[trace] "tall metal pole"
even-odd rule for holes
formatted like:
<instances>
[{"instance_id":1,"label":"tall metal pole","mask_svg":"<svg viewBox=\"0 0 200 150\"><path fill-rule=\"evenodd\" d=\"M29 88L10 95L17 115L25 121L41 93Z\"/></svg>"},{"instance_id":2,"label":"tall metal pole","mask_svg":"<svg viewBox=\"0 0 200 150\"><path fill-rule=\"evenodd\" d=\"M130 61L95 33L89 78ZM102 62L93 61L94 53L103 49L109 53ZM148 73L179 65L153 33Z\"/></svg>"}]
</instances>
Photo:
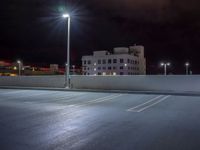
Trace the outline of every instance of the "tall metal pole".
<instances>
[{"instance_id":1,"label":"tall metal pole","mask_svg":"<svg viewBox=\"0 0 200 150\"><path fill-rule=\"evenodd\" d=\"M167 64L164 64L164 75L167 75Z\"/></svg>"},{"instance_id":2,"label":"tall metal pole","mask_svg":"<svg viewBox=\"0 0 200 150\"><path fill-rule=\"evenodd\" d=\"M67 33L68 31L67 38L67 69L66 73L67 77L67 87L70 88L70 17L66 18L68 19L68 29Z\"/></svg>"},{"instance_id":3,"label":"tall metal pole","mask_svg":"<svg viewBox=\"0 0 200 150\"><path fill-rule=\"evenodd\" d=\"M21 73L21 66L20 65L21 63L19 61L18 66L18 74L20 77Z\"/></svg>"}]
</instances>

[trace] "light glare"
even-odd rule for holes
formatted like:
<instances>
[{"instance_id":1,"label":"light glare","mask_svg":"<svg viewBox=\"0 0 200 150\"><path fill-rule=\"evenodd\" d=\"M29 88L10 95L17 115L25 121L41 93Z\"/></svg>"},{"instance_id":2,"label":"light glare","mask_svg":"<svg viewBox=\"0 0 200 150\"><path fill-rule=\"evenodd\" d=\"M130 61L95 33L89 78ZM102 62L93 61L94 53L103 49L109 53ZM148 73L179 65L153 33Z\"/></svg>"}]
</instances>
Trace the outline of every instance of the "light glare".
<instances>
[{"instance_id":1,"label":"light glare","mask_svg":"<svg viewBox=\"0 0 200 150\"><path fill-rule=\"evenodd\" d=\"M63 14L63 18L70 18L70 15L68 14Z\"/></svg>"}]
</instances>

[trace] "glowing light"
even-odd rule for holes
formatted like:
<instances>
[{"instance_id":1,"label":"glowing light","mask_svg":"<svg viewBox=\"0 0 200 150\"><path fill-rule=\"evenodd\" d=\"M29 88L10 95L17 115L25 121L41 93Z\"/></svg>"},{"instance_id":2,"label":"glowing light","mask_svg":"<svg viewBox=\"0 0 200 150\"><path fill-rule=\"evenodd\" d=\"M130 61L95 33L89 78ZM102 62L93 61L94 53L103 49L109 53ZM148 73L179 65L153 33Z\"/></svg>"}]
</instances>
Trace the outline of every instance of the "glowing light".
<instances>
[{"instance_id":1,"label":"glowing light","mask_svg":"<svg viewBox=\"0 0 200 150\"><path fill-rule=\"evenodd\" d=\"M17 70L17 67L15 65L13 69L16 70Z\"/></svg>"},{"instance_id":2,"label":"glowing light","mask_svg":"<svg viewBox=\"0 0 200 150\"><path fill-rule=\"evenodd\" d=\"M63 14L63 18L70 18L70 15L68 14Z\"/></svg>"},{"instance_id":3,"label":"glowing light","mask_svg":"<svg viewBox=\"0 0 200 150\"><path fill-rule=\"evenodd\" d=\"M187 61L185 64L185 66L189 66L190 65Z\"/></svg>"},{"instance_id":4,"label":"glowing light","mask_svg":"<svg viewBox=\"0 0 200 150\"><path fill-rule=\"evenodd\" d=\"M117 75L116 72L113 72L113 75L116 76Z\"/></svg>"},{"instance_id":5,"label":"glowing light","mask_svg":"<svg viewBox=\"0 0 200 150\"><path fill-rule=\"evenodd\" d=\"M107 73L103 72L103 76L106 76L106 74Z\"/></svg>"}]
</instances>

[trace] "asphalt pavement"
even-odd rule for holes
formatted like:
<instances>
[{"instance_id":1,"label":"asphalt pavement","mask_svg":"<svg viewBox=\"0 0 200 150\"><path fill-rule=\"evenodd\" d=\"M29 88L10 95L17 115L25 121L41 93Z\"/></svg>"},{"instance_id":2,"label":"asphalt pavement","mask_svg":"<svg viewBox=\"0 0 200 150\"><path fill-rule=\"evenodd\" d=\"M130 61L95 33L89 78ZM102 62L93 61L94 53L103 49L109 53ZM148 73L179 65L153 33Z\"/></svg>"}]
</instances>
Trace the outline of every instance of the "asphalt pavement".
<instances>
[{"instance_id":1,"label":"asphalt pavement","mask_svg":"<svg viewBox=\"0 0 200 150\"><path fill-rule=\"evenodd\" d=\"M41 90L0 89L0 149L3 150L196 150L200 149L200 96L195 96L161 95L157 94L153 95L145 94L138 94L99 92L86 92Z\"/></svg>"}]
</instances>

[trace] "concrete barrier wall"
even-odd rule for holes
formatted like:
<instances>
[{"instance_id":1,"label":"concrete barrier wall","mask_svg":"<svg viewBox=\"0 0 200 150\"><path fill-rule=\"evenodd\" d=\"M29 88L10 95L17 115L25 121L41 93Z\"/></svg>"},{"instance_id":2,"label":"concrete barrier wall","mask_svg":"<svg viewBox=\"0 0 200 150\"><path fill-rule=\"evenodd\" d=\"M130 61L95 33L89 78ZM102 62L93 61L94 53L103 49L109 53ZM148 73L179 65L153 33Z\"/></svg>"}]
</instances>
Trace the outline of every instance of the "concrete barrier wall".
<instances>
[{"instance_id":1,"label":"concrete barrier wall","mask_svg":"<svg viewBox=\"0 0 200 150\"><path fill-rule=\"evenodd\" d=\"M146 75L148 76L71 76L71 84L72 88L79 89L102 89L107 90L105 89L112 90L138 90L161 91L173 91L182 92L187 91L200 92L200 76L198 75L184 76L179 75L163 76L158 76L154 75L150 76ZM19 77L0 77L0 86L13 86L36 87L55 87L60 88L65 87L64 82L65 84L65 77L63 76L23 76Z\"/></svg>"},{"instance_id":2,"label":"concrete barrier wall","mask_svg":"<svg viewBox=\"0 0 200 150\"><path fill-rule=\"evenodd\" d=\"M193 75L189 76L181 75L173 75L167 76L157 75L147 76L149 75L145 76L81 76L83 77L77 76L73 76L72 79L72 86L75 88L82 89L80 88L87 89L103 89L124 90L135 90L164 91L173 91L182 92L187 91L200 92L200 77L198 74L197 76Z\"/></svg>"},{"instance_id":3,"label":"concrete barrier wall","mask_svg":"<svg viewBox=\"0 0 200 150\"><path fill-rule=\"evenodd\" d=\"M0 77L0 86L15 86L32 87L55 87L60 88L64 87L65 80L64 76L21 76L17 77Z\"/></svg>"}]
</instances>

